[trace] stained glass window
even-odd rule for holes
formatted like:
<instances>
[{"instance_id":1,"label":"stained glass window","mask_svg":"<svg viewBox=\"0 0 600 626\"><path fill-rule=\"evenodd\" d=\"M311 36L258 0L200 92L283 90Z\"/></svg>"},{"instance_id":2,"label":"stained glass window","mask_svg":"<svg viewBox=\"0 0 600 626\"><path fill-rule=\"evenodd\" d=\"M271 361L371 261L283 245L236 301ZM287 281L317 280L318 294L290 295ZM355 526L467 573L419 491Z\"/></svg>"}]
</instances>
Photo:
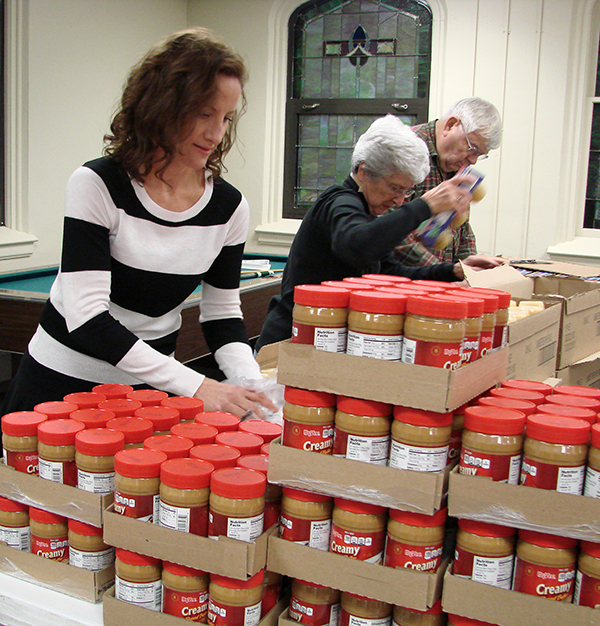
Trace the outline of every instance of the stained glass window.
<instances>
[{"instance_id":1,"label":"stained glass window","mask_svg":"<svg viewBox=\"0 0 600 626\"><path fill-rule=\"evenodd\" d=\"M591 136L589 154L588 174L584 216L584 228L600 229L600 50L598 56L592 120Z\"/></svg>"},{"instance_id":2,"label":"stained glass window","mask_svg":"<svg viewBox=\"0 0 600 626\"><path fill-rule=\"evenodd\" d=\"M301 218L320 192L332 184L340 182L348 175L351 153L356 140L376 118L390 112L400 115L407 125L426 121L428 100L431 51L431 13L426 3L418 0L312 0L299 8L290 19L290 73L286 118L286 149L284 217Z\"/></svg>"}]
</instances>

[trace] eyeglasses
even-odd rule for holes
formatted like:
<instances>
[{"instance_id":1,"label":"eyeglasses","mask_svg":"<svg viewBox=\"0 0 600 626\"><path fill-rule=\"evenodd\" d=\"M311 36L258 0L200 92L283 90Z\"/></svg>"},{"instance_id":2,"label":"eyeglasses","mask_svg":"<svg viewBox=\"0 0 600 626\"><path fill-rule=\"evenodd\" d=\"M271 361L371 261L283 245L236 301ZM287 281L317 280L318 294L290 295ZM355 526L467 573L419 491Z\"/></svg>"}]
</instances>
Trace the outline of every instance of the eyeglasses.
<instances>
[{"instance_id":1,"label":"eyeglasses","mask_svg":"<svg viewBox=\"0 0 600 626\"><path fill-rule=\"evenodd\" d=\"M388 188L394 195L394 197L401 196L405 197L412 192L412 188L407 189L405 188L389 182L386 178L382 178Z\"/></svg>"},{"instance_id":2,"label":"eyeglasses","mask_svg":"<svg viewBox=\"0 0 600 626\"><path fill-rule=\"evenodd\" d=\"M472 145L469 139L468 135L465 130L462 121L460 122L467 144L468 148L468 152L475 156L479 160L483 160L488 158L489 156L488 154L483 152L476 146Z\"/></svg>"}]
</instances>

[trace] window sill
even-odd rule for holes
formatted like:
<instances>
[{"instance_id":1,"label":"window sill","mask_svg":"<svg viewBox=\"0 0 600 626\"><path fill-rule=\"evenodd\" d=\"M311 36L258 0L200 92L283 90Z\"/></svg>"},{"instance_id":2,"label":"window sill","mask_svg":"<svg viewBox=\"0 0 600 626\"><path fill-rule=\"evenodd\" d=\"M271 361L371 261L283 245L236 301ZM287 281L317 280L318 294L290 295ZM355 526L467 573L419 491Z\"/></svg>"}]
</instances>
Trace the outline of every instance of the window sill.
<instances>
[{"instance_id":1,"label":"window sill","mask_svg":"<svg viewBox=\"0 0 600 626\"><path fill-rule=\"evenodd\" d=\"M0 259L11 259L27 257L33 254L35 243L38 243L38 238L30 234L18 231L5 227L0 227Z\"/></svg>"},{"instance_id":2,"label":"window sill","mask_svg":"<svg viewBox=\"0 0 600 626\"><path fill-rule=\"evenodd\" d=\"M547 253L552 260L591 265L596 266L600 266L600 237L576 237L575 239L552 246L547 248Z\"/></svg>"},{"instance_id":3,"label":"window sill","mask_svg":"<svg viewBox=\"0 0 600 626\"><path fill-rule=\"evenodd\" d=\"M259 244L264 245L277 246L289 248L295 236L301 222L301 220L287 219L283 219L272 223L258 226L255 230Z\"/></svg>"}]
</instances>

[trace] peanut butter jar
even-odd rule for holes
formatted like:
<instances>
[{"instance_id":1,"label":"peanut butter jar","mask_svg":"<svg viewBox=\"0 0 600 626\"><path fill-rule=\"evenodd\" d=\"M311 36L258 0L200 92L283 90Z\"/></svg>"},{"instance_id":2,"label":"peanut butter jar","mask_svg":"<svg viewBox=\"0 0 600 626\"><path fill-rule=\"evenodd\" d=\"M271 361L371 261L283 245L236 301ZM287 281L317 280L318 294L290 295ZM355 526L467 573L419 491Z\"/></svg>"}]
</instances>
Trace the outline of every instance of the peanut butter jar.
<instances>
[{"instance_id":1,"label":"peanut butter jar","mask_svg":"<svg viewBox=\"0 0 600 626\"><path fill-rule=\"evenodd\" d=\"M143 418L132 416L134 417L124 417L114 418L107 421L106 427L112 430L116 430L122 432L124 436L124 449L138 448L142 448L145 440L153 435L154 429L152 422Z\"/></svg>"},{"instance_id":2,"label":"peanut butter jar","mask_svg":"<svg viewBox=\"0 0 600 626\"><path fill-rule=\"evenodd\" d=\"M93 387L91 392L102 394L106 399L121 398L126 398L128 393L132 392L134 390L132 386L126 384L112 383L105 384L100 384Z\"/></svg>"},{"instance_id":3,"label":"peanut butter jar","mask_svg":"<svg viewBox=\"0 0 600 626\"><path fill-rule=\"evenodd\" d=\"M265 571L261 604L261 619L274 608L278 601L281 593L282 583L282 575L276 572L269 571Z\"/></svg>"},{"instance_id":4,"label":"peanut butter jar","mask_svg":"<svg viewBox=\"0 0 600 626\"><path fill-rule=\"evenodd\" d=\"M194 446L200 445L213 444L218 433L217 429L207 424L203 424L196 422L181 422L171 428L170 434L176 436L183 437L192 441Z\"/></svg>"},{"instance_id":5,"label":"peanut butter jar","mask_svg":"<svg viewBox=\"0 0 600 626\"><path fill-rule=\"evenodd\" d=\"M483 326L484 306L484 300L469 296L471 295L457 294L452 291L451 295L445 294L435 294L431 297L435 299L441 298L443 300L450 298L464 300L467 304L467 313L465 319L465 335L462 347L462 364L466 365L480 358L481 344L481 334Z\"/></svg>"},{"instance_id":6,"label":"peanut butter jar","mask_svg":"<svg viewBox=\"0 0 600 626\"><path fill-rule=\"evenodd\" d=\"M109 567L114 563L115 557L115 548L104 543L102 529L73 519L68 519L68 526L69 562L70 565L91 571L100 571Z\"/></svg>"},{"instance_id":7,"label":"peanut butter jar","mask_svg":"<svg viewBox=\"0 0 600 626\"><path fill-rule=\"evenodd\" d=\"M190 458L194 458L207 461L216 469L227 467L235 467L239 458L241 457L239 450L222 444L202 444L193 447L190 451Z\"/></svg>"},{"instance_id":8,"label":"peanut butter jar","mask_svg":"<svg viewBox=\"0 0 600 626\"><path fill-rule=\"evenodd\" d=\"M397 626L445 626L446 622L446 616L442 609L441 597L431 608L425 611L419 611L399 606L394 606L393 615L393 623Z\"/></svg>"},{"instance_id":9,"label":"peanut butter jar","mask_svg":"<svg viewBox=\"0 0 600 626\"><path fill-rule=\"evenodd\" d=\"M92 392L74 392L63 397L64 401L77 405L78 409L84 409L97 408L99 403L106 400L106 396L100 393Z\"/></svg>"},{"instance_id":10,"label":"peanut butter jar","mask_svg":"<svg viewBox=\"0 0 600 626\"><path fill-rule=\"evenodd\" d=\"M287 487L283 487L282 492L280 524L280 535L283 539L328 552L330 541L333 503L333 499L328 496Z\"/></svg>"},{"instance_id":11,"label":"peanut butter jar","mask_svg":"<svg viewBox=\"0 0 600 626\"><path fill-rule=\"evenodd\" d=\"M226 412L213 411L211 412L201 412L196 415L195 421L199 423L207 424L217 429L218 433L233 431L237 431L241 422L240 418L233 414Z\"/></svg>"},{"instance_id":12,"label":"peanut butter jar","mask_svg":"<svg viewBox=\"0 0 600 626\"><path fill-rule=\"evenodd\" d=\"M523 379L508 379L510 380L505 380L500 383L501 388L516 389L526 390L541 393L545 396L547 396L553 393L553 389L551 385L542 382Z\"/></svg>"},{"instance_id":13,"label":"peanut butter jar","mask_svg":"<svg viewBox=\"0 0 600 626\"><path fill-rule=\"evenodd\" d=\"M310 626L337 626L339 620L340 602L340 591L311 582L293 578L288 613L289 619Z\"/></svg>"},{"instance_id":14,"label":"peanut butter jar","mask_svg":"<svg viewBox=\"0 0 600 626\"><path fill-rule=\"evenodd\" d=\"M5 414L1 419L2 439L4 461L6 465L12 467L16 470L28 474L37 475L39 459L38 452L38 440L37 433L39 425L48 420L47 416L33 411L23 411Z\"/></svg>"},{"instance_id":15,"label":"peanut butter jar","mask_svg":"<svg viewBox=\"0 0 600 626\"><path fill-rule=\"evenodd\" d=\"M600 401L598 398L591 396L580 396L564 393L556 392L545 397L547 403L567 407L587 408L594 411L598 414L600 411Z\"/></svg>"},{"instance_id":16,"label":"peanut butter jar","mask_svg":"<svg viewBox=\"0 0 600 626\"><path fill-rule=\"evenodd\" d=\"M163 391L154 389L138 389L127 393L126 397L140 402L143 407L150 406L160 406L162 401L168 397L167 393Z\"/></svg>"},{"instance_id":17,"label":"peanut butter jar","mask_svg":"<svg viewBox=\"0 0 600 626\"><path fill-rule=\"evenodd\" d=\"M249 579L243 581L214 574L210 574L209 593L209 603L207 623L214 626L256 626L260 620L261 614L261 605L264 577L264 569L260 571Z\"/></svg>"},{"instance_id":18,"label":"peanut butter jar","mask_svg":"<svg viewBox=\"0 0 600 626\"><path fill-rule=\"evenodd\" d=\"M339 626L349 626L357 621L366 626L387 626L391 625L393 605L387 603L342 591L340 599L340 615Z\"/></svg>"},{"instance_id":19,"label":"peanut butter jar","mask_svg":"<svg viewBox=\"0 0 600 626\"><path fill-rule=\"evenodd\" d=\"M132 417L135 411L142 406L140 402L127 398L111 398L99 403L97 408L110 411L114 413L115 417Z\"/></svg>"},{"instance_id":20,"label":"peanut butter jar","mask_svg":"<svg viewBox=\"0 0 600 626\"><path fill-rule=\"evenodd\" d=\"M215 438L215 443L229 446L238 449L240 452L241 456L252 455L259 454L264 441L260 436L251 433L239 431L233 432L219 432Z\"/></svg>"},{"instance_id":21,"label":"peanut butter jar","mask_svg":"<svg viewBox=\"0 0 600 626\"><path fill-rule=\"evenodd\" d=\"M38 508L30 507L29 510L31 537L31 553L51 560L68 562L69 558L68 533L67 518Z\"/></svg>"},{"instance_id":22,"label":"peanut butter jar","mask_svg":"<svg viewBox=\"0 0 600 626\"><path fill-rule=\"evenodd\" d=\"M326 454L332 454L334 440L334 423L336 399L335 395L324 392L306 390L285 385L284 393L282 445L294 448Z\"/></svg>"},{"instance_id":23,"label":"peanut butter jar","mask_svg":"<svg viewBox=\"0 0 600 626\"><path fill-rule=\"evenodd\" d=\"M162 406L176 409L179 413L181 422L194 422L196 415L204 411L204 402L200 399L187 396L172 396L162 400L160 404Z\"/></svg>"},{"instance_id":24,"label":"peanut butter jar","mask_svg":"<svg viewBox=\"0 0 600 626\"><path fill-rule=\"evenodd\" d=\"M462 438L464 427L464 413L469 403L465 403L453 411L448 453L448 464L451 464L455 459L459 459L462 445Z\"/></svg>"},{"instance_id":25,"label":"peanut butter jar","mask_svg":"<svg viewBox=\"0 0 600 626\"><path fill-rule=\"evenodd\" d=\"M156 435L156 434L144 440L143 447L147 449L164 452L168 459L183 458L188 458L190 450L194 445L190 439L169 434Z\"/></svg>"},{"instance_id":26,"label":"peanut butter jar","mask_svg":"<svg viewBox=\"0 0 600 626\"><path fill-rule=\"evenodd\" d=\"M463 288L458 290L449 292L452 295L456 295L460 297L474 297L484 301L484 308L480 338L480 356L483 357L494 349L494 337L496 332L497 318L497 313L499 306L499 297L495 295L476 288Z\"/></svg>"},{"instance_id":27,"label":"peanut butter jar","mask_svg":"<svg viewBox=\"0 0 600 626\"><path fill-rule=\"evenodd\" d=\"M134 416L149 420L153 425L154 435L166 435L170 434L170 429L180 422L180 416L178 411L174 408L151 405L147 406L143 405L134 412Z\"/></svg>"},{"instance_id":28,"label":"peanut butter jar","mask_svg":"<svg viewBox=\"0 0 600 626\"><path fill-rule=\"evenodd\" d=\"M241 422L239 428L240 431L254 434L261 437L265 443L268 443L282 435L282 426L278 423L260 419L254 419L252 420L246 420Z\"/></svg>"},{"instance_id":29,"label":"peanut butter jar","mask_svg":"<svg viewBox=\"0 0 600 626\"><path fill-rule=\"evenodd\" d=\"M76 452L75 457L78 478L77 487L84 490L99 494L106 495L114 492L114 457L117 452L124 449L124 433L103 428L84 429L76 434L75 443Z\"/></svg>"},{"instance_id":30,"label":"peanut butter jar","mask_svg":"<svg viewBox=\"0 0 600 626\"><path fill-rule=\"evenodd\" d=\"M573 600L573 604L595 608L600 607L600 544L588 541L581 541L579 545L580 550L579 553Z\"/></svg>"},{"instance_id":31,"label":"peanut butter jar","mask_svg":"<svg viewBox=\"0 0 600 626\"><path fill-rule=\"evenodd\" d=\"M38 404L34 408L35 412L43 414L47 416L49 420L58 419L68 419L73 411L77 410L79 408L75 404L62 401L49 401Z\"/></svg>"},{"instance_id":32,"label":"peanut butter jar","mask_svg":"<svg viewBox=\"0 0 600 626\"><path fill-rule=\"evenodd\" d=\"M97 407L90 407L86 408L80 408L74 411L70 414L69 418L83 423L86 429L101 428L106 428L107 422L115 417L115 414L111 411L105 409L101 409Z\"/></svg>"},{"instance_id":33,"label":"peanut butter jar","mask_svg":"<svg viewBox=\"0 0 600 626\"><path fill-rule=\"evenodd\" d=\"M591 444L589 448L584 489L584 495L589 497L600 498L600 424L593 424L590 429L591 435Z\"/></svg>"},{"instance_id":34,"label":"peanut butter jar","mask_svg":"<svg viewBox=\"0 0 600 626\"><path fill-rule=\"evenodd\" d=\"M501 290L480 287L478 288L472 288L474 293L480 293L493 295L498 297L498 301L492 346L494 350L508 345L508 309L510 305L511 295L509 292Z\"/></svg>"},{"instance_id":35,"label":"peanut butter jar","mask_svg":"<svg viewBox=\"0 0 600 626\"><path fill-rule=\"evenodd\" d=\"M282 486L268 482L268 456L261 454L244 455L238 459L237 466L261 472L267 479L265 494L264 527L265 530L270 528L274 525L279 523L281 507Z\"/></svg>"},{"instance_id":36,"label":"peanut butter jar","mask_svg":"<svg viewBox=\"0 0 600 626\"><path fill-rule=\"evenodd\" d=\"M177 564L163 561L162 578L162 612L191 621L199 623L206 623L208 608L208 592L209 576L206 572Z\"/></svg>"},{"instance_id":37,"label":"peanut butter jar","mask_svg":"<svg viewBox=\"0 0 600 626\"><path fill-rule=\"evenodd\" d=\"M117 548L115 552L115 598L153 611L160 612L162 607L162 582L161 575L162 565L160 560L152 557Z\"/></svg>"},{"instance_id":38,"label":"peanut butter jar","mask_svg":"<svg viewBox=\"0 0 600 626\"><path fill-rule=\"evenodd\" d=\"M75 460L75 440L76 434L85 428L84 424L70 419L54 419L41 423L38 428L39 476L47 480L72 486L77 486L77 470Z\"/></svg>"},{"instance_id":39,"label":"peanut butter jar","mask_svg":"<svg viewBox=\"0 0 600 626\"><path fill-rule=\"evenodd\" d=\"M5 542L9 547L26 552L30 552L30 539L29 510L28 506L1 496L0 497L0 541Z\"/></svg>"}]
</instances>

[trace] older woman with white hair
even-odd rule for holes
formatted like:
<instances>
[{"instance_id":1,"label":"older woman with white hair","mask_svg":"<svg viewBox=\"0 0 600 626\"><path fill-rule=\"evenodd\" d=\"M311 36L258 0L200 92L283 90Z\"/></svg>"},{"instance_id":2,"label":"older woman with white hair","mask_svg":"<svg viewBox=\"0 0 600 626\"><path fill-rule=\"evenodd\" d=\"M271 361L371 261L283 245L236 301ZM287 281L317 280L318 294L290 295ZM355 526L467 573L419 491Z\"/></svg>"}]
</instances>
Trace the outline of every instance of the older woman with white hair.
<instances>
[{"instance_id":1,"label":"older woman with white hair","mask_svg":"<svg viewBox=\"0 0 600 626\"><path fill-rule=\"evenodd\" d=\"M327 280L338 280L367 273L378 273L407 276L411 278L451 281L463 280L461 264L444 263L427 267L407 267L397 263L391 253L398 242L425 220L437 213L454 209L460 215L469 207L471 196L464 185L472 181L471 177L458 175L426 193L414 201L404 204L406 193L416 184L421 183L429 171L429 154L425 143L397 117L389 115L376 120L358 140L353 151L350 174L342 184L329 187L320 195L304 217L291 247L282 281L281 293L273 298L256 348L291 337L294 286L301 284L318 284Z\"/></svg>"}]
</instances>

